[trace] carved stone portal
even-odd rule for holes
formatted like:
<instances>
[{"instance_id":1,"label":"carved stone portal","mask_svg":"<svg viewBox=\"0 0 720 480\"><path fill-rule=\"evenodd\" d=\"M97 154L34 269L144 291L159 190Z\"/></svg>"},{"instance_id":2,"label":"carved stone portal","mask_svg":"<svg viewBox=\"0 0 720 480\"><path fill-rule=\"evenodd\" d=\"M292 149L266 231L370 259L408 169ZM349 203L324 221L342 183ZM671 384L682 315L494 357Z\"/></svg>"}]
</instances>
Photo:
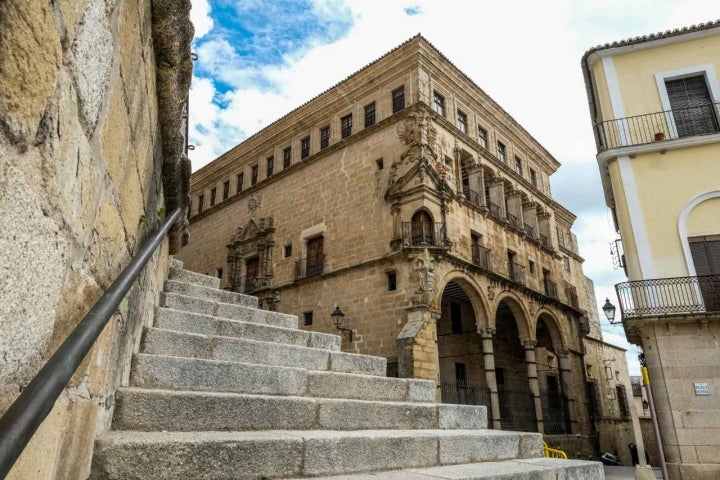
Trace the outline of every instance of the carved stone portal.
<instances>
[{"instance_id":1,"label":"carved stone portal","mask_svg":"<svg viewBox=\"0 0 720 480\"><path fill-rule=\"evenodd\" d=\"M251 218L246 225L239 227L227 246L228 250L228 263L230 270L231 291L243 293L249 293L264 289L270 286L273 275L273 258L274 236L275 230L272 216L258 219Z\"/></svg>"}]
</instances>

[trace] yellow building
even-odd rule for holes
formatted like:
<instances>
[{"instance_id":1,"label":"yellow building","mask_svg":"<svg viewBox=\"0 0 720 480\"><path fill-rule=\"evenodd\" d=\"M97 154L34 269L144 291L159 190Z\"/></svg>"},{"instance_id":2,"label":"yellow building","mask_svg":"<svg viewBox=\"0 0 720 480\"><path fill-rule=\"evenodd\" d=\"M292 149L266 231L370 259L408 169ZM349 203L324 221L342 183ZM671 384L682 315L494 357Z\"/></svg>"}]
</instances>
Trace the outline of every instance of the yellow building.
<instances>
[{"instance_id":1,"label":"yellow building","mask_svg":"<svg viewBox=\"0 0 720 480\"><path fill-rule=\"evenodd\" d=\"M720 311L720 134L718 110L720 99L720 22L714 22L596 47L586 53L582 61L597 146L597 156L607 204L612 210L622 241L617 243L616 260L625 268L629 281L616 285L624 327L629 339L644 348L670 479L720 479L720 360L718 340Z\"/></svg>"}]
</instances>

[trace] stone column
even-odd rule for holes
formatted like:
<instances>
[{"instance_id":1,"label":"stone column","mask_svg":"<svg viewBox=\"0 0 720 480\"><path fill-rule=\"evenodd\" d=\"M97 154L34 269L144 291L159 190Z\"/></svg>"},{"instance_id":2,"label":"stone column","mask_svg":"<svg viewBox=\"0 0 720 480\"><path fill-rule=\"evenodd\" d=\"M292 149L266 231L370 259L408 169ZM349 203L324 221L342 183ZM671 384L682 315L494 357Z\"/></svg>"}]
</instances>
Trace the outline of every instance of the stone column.
<instances>
[{"instance_id":1,"label":"stone column","mask_svg":"<svg viewBox=\"0 0 720 480\"><path fill-rule=\"evenodd\" d=\"M406 309L407 315L407 322L396 339L398 355L398 369L400 377L425 379L434 381L437 387L436 394L436 401L440 401L440 386L438 381L439 373L439 361L437 345L437 331L436 327L439 314L425 305L414 305Z\"/></svg>"},{"instance_id":2,"label":"stone column","mask_svg":"<svg viewBox=\"0 0 720 480\"><path fill-rule=\"evenodd\" d=\"M538 235L539 234L537 217L536 204L533 202L527 202L522 205L523 215L523 220L525 225L529 225L532 229L533 233L531 238L535 239L539 238Z\"/></svg>"},{"instance_id":3,"label":"stone column","mask_svg":"<svg viewBox=\"0 0 720 480\"><path fill-rule=\"evenodd\" d=\"M487 210L484 188L484 177L482 165L478 164L468 169L468 181L470 190L476 194L476 198L471 195L470 201L483 210Z\"/></svg>"},{"instance_id":4,"label":"stone column","mask_svg":"<svg viewBox=\"0 0 720 480\"><path fill-rule=\"evenodd\" d=\"M522 230L524 226L522 203L522 193L518 190L509 193L507 201L507 208L508 212L516 216L518 220L517 228Z\"/></svg>"},{"instance_id":5,"label":"stone column","mask_svg":"<svg viewBox=\"0 0 720 480\"><path fill-rule=\"evenodd\" d=\"M484 364L486 382L490 393L490 397L489 426L495 429L501 429L500 410L499 400L495 368L493 344L492 340L496 330L491 328L480 329L480 334L482 341L482 345Z\"/></svg>"},{"instance_id":6,"label":"stone column","mask_svg":"<svg viewBox=\"0 0 720 480\"><path fill-rule=\"evenodd\" d=\"M566 350L559 350L557 353L558 363L563 394L566 396L567 406L567 413L570 424L570 429L569 433L573 434L577 433L577 419L575 413L575 400L572 396L572 383L571 378L570 353Z\"/></svg>"},{"instance_id":7,"label":"stone column","mask_svg":"<svg viewBox=\"0 0 720 480\"><path fill-rule=\"evenodd\" d=\"M536 341L532 340L523 341L523 346L525 350L525 354L529 385L534 401L534 406L537 425L537 431L540 433L544 433L544 427L542 407L540 395L538 376L535 352Z\"/></svg>"}]
</instances>

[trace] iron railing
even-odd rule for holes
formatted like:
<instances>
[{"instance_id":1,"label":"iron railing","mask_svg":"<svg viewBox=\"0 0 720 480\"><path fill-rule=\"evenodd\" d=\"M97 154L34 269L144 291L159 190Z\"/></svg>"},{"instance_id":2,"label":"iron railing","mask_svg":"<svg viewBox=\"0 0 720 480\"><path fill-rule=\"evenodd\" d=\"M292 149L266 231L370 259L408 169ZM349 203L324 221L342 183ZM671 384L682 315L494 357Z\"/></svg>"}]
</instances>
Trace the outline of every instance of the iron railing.
<instances>
[{"instance_id":1,"label":"iron railing","mask_svg":"<svg viewBox=\"0 0 720 480\"><path fill-rule=\"evenodd\" d=\"M720 312L720 275L707 275L705 276L666 278L619 283L615 286L620 306L622 318L631 318L658 315L705 312Z\"/></svg>"},{"instance_id":2,"label":"iron railing","mask_svg":"<svg viewBox=\"0 0 720 480\"><path fill-rule=\"evenodd\" d=\"M522 431L533 432L537 431L537 427L533 394L529 389L523 389L509 388L499 384L498 389L501 423L503 430Z\"/></svg>"},{"instance_id":3,"label":"iron railing","mask_svg":"<svg viewBox=\"0 0 720 480\"><path fill-rule=\"evenodd\" d=\"M509 265L510 279L519 284L524 285L526 284L526 271L525 267L516 263L512 262Z\"/></svg>"},{"instance_id":4,"label":"iron railing","mask_svg":"<svg viewBox=\"0 0 720 480\"><path fill-rule=\"evenodd\" d=\"M571 430L567 400L563 394L557 394L543 393L540 395L543 414L543 418L544 434L548 435L561 434L568 434Z\"/></svg>"},{"instance_id":5,"label":"iron railing","mask_svg":"<svg viewBox=\"0 0 720 480\"><path fill-rule=\"evenodd\" d=\"M525 223L524 226L525 231L528 237L535 240L536 238L536 234L534 228L529 224Z\"/></svg>"},{"instance_id":6,"label":"iron railing","mask_svg":"<svg viewBox=\"0 0 720 480\"><path fill-rule=\"evenodd\" d=\"M501 219L501 213L500 206L488 200L487 202L487 206L489 214L494 218L499 219L497 220Z\"/></svg>"},{"instance_id":7,"label":"iron railing","mask_svg":"<svg viewBox=\"0 0 720 480\"><path fill-rule=\"evenodd\" d=\"M641 145L695 136L714 134L720 132L718 121L719 103L704 105L665 111L605 121L595 125L599 146L599 151L627 146Z\"/></svg>"},{"instance_id":8,"label":"iron railing","mask_svg":"<svg viewBox=\"0 0 720 480\"><path fill-rule=\"evenodd\" d=\"M324 254L317 254L317 255L301 259L296 261L295 272L295 279L307 278L323 274L325 259Z\"/></svg>"},{"instance_id":9,"label":"iron railing","mask_svg":"<svg viewBox=\"0 0 720 480\"><path fill-rule=\"evenodd\" d=\"M551 248L550 243L549 237L543 234L539 234L539 240L541 245L549 249Z\"/></svg>"},{"instance_id":10,"label":"iron railing","mask_svg":"<svg viewBox=\"0 0 720 480\"><path fill-rule=\"evenodd\" d=\"M472 244L472 260L473 264L485 270L490 271L491 269L491 261L490 250L478 244Z\"/></svg>"},{"instance_id":11,"label":"iron railing","mask_svg":"<svg viewBox=\"0 0 720 480\"><path fill-rule=\"evenodd\" d=\"M36 431L52 409L56 401L120 304L181 213L181 209L176 209L163 222L160 227L143 245L135 256L45 364L0 419L0 478L4 478Z\"/></svg>"},{"instance_id":12,"label":"iron railing","mask_svg":"<svg viewBox=\"0 0 720 480\"><path fill-rule=\"evenodd\" d=\"M478 207L482 206L482 198L481 194L473 190L468 187L464 187L463 192L467 200L472 204Z\"/></svg>"},{"instance_id":13,"label":"iron railing","mask_svg":"<svg viewBox=\"0 0 720 480\"><path fill-rule=\"evenodd\" d=\"M445 229L442 223L434 222L403 222L402 227L402 240L404 246L443 246L445 243Z\"/></svg>"},{"instance_id":14,"label":"iron railing","mask_svg":"<svg viewBox=\"0 0 720 480\"><path fill-rule=\"evenodd\" d=\"M452 382L443 382L440 384L441 390L441 395L442 403L450 404L473 405L484 405L490 408L490 393L488 388L480 385L470 385L465 382L458 381Z\"/></svg>"},{"instance_id":15,"label":"iron railing","mask_svg":"<svg viewBox=\"0 0 720 480\"><path fill-rule=\"evenodd\" d=\"M548 279L544 279L544 284L545 292L546 296L551 297L549 298L559 299L558 295L558 291L557 284L554 282Z\"/></svg>"},{"instance_id":16,"label":"iron railing","mask_svg":"<svg viewBox=\"0 0 720 480\"><path fill-rule=\"evenodd\" d=\"M518 217L509 213L507 215L508 222L510 227L514 229L519 230L520 228L520 222Z\"/></svg>"}]
</instances>

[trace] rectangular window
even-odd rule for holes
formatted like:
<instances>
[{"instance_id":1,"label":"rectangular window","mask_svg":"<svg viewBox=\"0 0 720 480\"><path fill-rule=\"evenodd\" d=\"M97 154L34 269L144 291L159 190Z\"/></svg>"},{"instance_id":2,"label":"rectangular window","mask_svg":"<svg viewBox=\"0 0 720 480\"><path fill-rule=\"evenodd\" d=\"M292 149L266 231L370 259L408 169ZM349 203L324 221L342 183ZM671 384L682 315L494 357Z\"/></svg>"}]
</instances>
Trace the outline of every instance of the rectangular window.
<instances>
[{"instance_id":1,"label":"rectangular window","mask_svg":"<svg viewBox=\"0 0 720 480\"><path fill-rule=\"evenodd\" d=\"M529 260L529 272L530 274L534 274L535 272L535 263L533 260Z\"/></svg>"},{"instance_id":2,"label":"rectangular window","mask_svg":"<svg viewBox=\"0 0 720 480\"><path fill-rule=\"evenodd\" d=\"M216 196L217 190L216 188L212 188L210 192L210 205L211 207L215 205L216 201Z\"/></svg>"},{"instance_id":3,"label":"rectangular window","mask_svg":"<svg viewBox=\"0 0 720 480\"><path fill-rule=\"evenodd\" d=\"M502 142L498 141L497 144L497 155L500 161L505 162L506 162L506 147Z\"/></svg>"},{"instance_id":4,"label":"rectangular window","mask_svg":"<svg viewBox=\"0 0 720 480\"><path fill-rule=\"evenodd\" d=\"M455 373L456 383L459 385L467 385L467 371L466 364L462 363L455 363Z\"/></svg>"},{"instance_id":5,"label":"rectangular window","mask_svg":"<svg viewBox=\"0 0 720 480\"><path fill-rule=\"evenodd\" d=\"M626 390L624 385L616 385L617 399L621 417L625 418L630 416L630 412L627 397Z\"/></svg>"},{"instance_id":6,"label":"rectangular window","mask_svg":"<svg viewBox=\"0 0 720 480\"><path fill-rule=\"evenodd\" d=\"M289 245L285 245L283 251L283 256L284 258L288 258L292 256L292 244L287 244Z\"/></svg>"},{"instance_id":7,"label":"rectangular window","mask_svg":"<svg viewBox=\"0 0 720 480\"><path fill-rule=\"evenodd\" d=\"M226 200L229 196L230 185L230 181L228 180L223 183L223 200Z\"/></svg>"},{"instance_id":8,"label":"rectangular window","mask_svg":"<svg viewBox=\"0 0 720 480\"><path fill-rule=\"evenodd\" d=\"M529 168L529 172L530 180L531 184L535 187L537 187L538 184L537 179L537 174L535 170L531 168Z\"/></svg>"},{"instance_id":9,"label":"rectangular window","mask_svg":"<svg viewBox=\"0 0 720 480\"><path fill-rule=\"evenodd\" d=\"M243 189L244 179L244 175L245 174L241 173L237 175L237 193L241 192Z\"/></svg>"},{"instance_id":10,"label":"rectangular window","mask_svg":"<svg viewBox=\"0 0 720 480\"><path fill-rule=\"evenodd\" d=\"M709 134L718 132L718 124L714 108L704 75L698 75L672 80L665 80L665 86L668 98L672 111L672 115L677 133L679 138L691 136Z\"/></svg>"},{"instance_id":11,"label":"rectangular window","mask_svg":"<svg viewBox=\"0 0 720 480\"><path fill-rule=\"evenodd\" d=\"M456 302L451 302L451 328L453 334L460 334L463 332L462 325L462 321L461 304Z\"/></svg>"},{"instance_id":12,"label":"rectangular window","mask_svg":"<svg viewBox=\"0 0 720 480\"><path fill-rule=\"evenodd\" d=\"M478 127L478 142L482 148L487 148L487 130L479 126Z\"/></svg>"},{"instance_id":13,"label":"rectangular window","mask_svg":"<svg viewBox=\"0 0 720 480\"><path fill-rule=\"evenodd\" d=\"M257 164L251 167L251 185L255 185L258 181L258 172L259 168Z\"/></svg>"},{"instance_id":14,"label":"rectangular window","mask_svg":"<svg viewBox=\"0 0 720 480\"><path fill-rule=\"evenodd\" d=\"M330 136L330 130L329 126L320 129L320 149L323 149L328 147L329 146Z\"/></svg>"},{"instance_id":15,"label":"rectangular window","mask_svg":"<svg viewBox=\"0 0 720 480\"><path fill-rule=\"evenodd\" d=\"M218 268L216 272L217 272L217 278L222 279L223 277L223 268Z\"/></svg>"},{"instance_id":16,"label":"rectangular window","mask_svg":"<svg viewBox=\"0 0 720 480\"><path fill-rule=\"evenodd\" d=\"M306 326L312 326L313 324L313 314L312 310L307 312L303 312L303 325Z\"/></svg>"},{"instance_id":17,"label":"rectangular window","mask_svg":"<svg viewBox=\"0 0 720 480\"><path fill-rule=\"evenodd\" d=\"M515 155L514 161L515 159L515 171L517 174L522 176L522 160L520 157L516 156Z\"/></svg>"},{"instance_id":18,"label":"rectangular window","mask_svg":"<svg viewBox=\"0 0 720 480\"><path fill-rule=\"evenodd\" d=\"M381 159L377 159L376 162L377 170L382 170L384 167L384 163L383 158L379 158Z\"/></svg>"},{"instance_id":19,"label":"rectangular window","mask_svg":"<svg viewBox=\"0 0 720 480\"><path fill-rule=\"evenodd\" d=\"M376 121L376 111L375 102L372 102L364 107L365 124L365 128L374 125Z\"/></svg>"},{"instance_id":20,"label":"rectangular window","mask_svg":"<svg viewBox=\"0 0 720 480\"><path fill-rule=\"evenodd\" d=\"M352 133L352 124L353 126L352 118L352 114L349 114L341 118L341 136L343 139L349 137Z\"/></svg>"},{"instance_id":21,"label":"rectangular window","mask_svg":"<svg viewBox=\"0 0 720 480\"><path fill-rule=\"evenodd\" d=\"M445 115L445 99L442 95L435 91L433 99L433 108L435 112L444 117Z\"/></svg>"},{"instance_id":22,"label":"rectangular window","mask_svg":"<svg viewBox=\"0 0 720 480\"><path fill-rule=\"evenodd\" d=\"M202 212L203 211L204 203L204 194L203 196L202 194L198 196L198 208L197 212L198 214Z\"/></svg>"},{"instance_id":23,"label":"rectangular window","mask_svg":"<svg viewBox=\"0 0 720 480\"><path fill-rule=\"evenodd\" d=\"M301 159L303 159L307 158L310 154L310 137L306 137L301 140Z\"/></svg>"},{"instance_id":24,"label":"rectangular window","mask_svg":"<svg viewBox=\"0 0 720 480\"><path fill-rule=\"evenodd\" d=\"M271 156L266 159L266 166L267 168L266 173L266 177L270 177L273 174L274 170L274 158L275 157Z\"/></svg>"},{"instance_id":25,"label":"rectangular window","mask_svg":"<svg viewBox=\"0 0 720 480\"><path fill-rule=\"evenodd\" d=\"M397 288L397 281L396 272L394 271L392 272L387 272L387 290L390 291L395 291Z\"/></svg>"},{"instance_id":26,"label":"rectangular window","mask_svg":"<svg viewBox=\"0 0 720 480\"><path fill-rule=\"evenodd\" d=\"M467 133L467 115L459 109L457 112L457 125L458 127L463 133Z\"/></svg>"},{"instance_id":27,"label":"rectangular window","mask_svg":"<svg viewBox=\"0 0 720 480\"><path fill-rule=\"evenodd\" d=\"M404 86L392 91L392 96L393 114L397 113L404 109L405 105Z\"/></svg>"},{"instance_id":28,"label":"rectangular window","mask_svg":"<svg viewBox=\"0 0 720 480\"><path fill-rule=\"evenodd\" d=\"M284 169L290 167L292 158L292 151L291 147L288 147L283 150L283 167Z\"/></svg>"}]
</instances>

